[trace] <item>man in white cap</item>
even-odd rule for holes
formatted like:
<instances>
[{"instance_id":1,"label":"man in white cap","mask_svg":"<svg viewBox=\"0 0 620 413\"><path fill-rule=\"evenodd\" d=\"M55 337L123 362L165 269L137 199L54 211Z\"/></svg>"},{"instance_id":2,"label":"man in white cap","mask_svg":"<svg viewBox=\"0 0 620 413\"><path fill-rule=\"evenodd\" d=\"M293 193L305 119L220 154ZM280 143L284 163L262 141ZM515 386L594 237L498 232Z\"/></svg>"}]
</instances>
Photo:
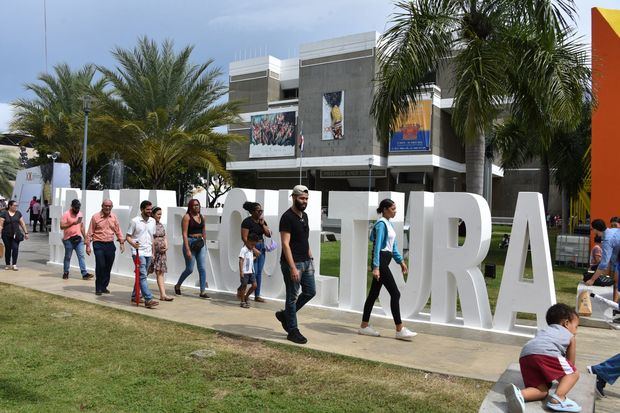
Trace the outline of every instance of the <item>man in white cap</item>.
<instances>
[{"instance_id":1,"label":"man in white cap","mask_svg":"<svg viewBox=\"0 0 620 413\"><path fill-rule=\"evenodd\" d=\"M308 201L308 188L302 185L298 185L293 188L292 196L293 206L284 212L280 220L279 229L281 235L282 251L280 263L286 288L286 294L285 309L276 312L276 317L288 334L286 339L299 344L306 344L307 340L298 329L296 313L316 295L313 258L309 245L309 228L308 217L305 211ZM298 293L301 286L301 294Z\"/></svg>"}]
</instances>

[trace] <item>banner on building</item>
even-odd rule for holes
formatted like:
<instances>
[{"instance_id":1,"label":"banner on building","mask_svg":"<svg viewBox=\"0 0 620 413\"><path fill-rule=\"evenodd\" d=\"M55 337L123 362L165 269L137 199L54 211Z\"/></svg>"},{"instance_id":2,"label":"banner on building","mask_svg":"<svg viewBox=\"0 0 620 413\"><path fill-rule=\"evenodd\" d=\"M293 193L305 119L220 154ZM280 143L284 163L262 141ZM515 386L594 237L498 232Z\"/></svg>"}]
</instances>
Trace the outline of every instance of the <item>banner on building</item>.
<instances>
[{"instance_id":1,"label":"banner on building","mask_svg":"<svg viewBox=\"0 0 620 413\"><path fill-rule=\"evenodd\" d=\"M292 111L290 112L284 112L256 115L251 117L251 130L249 158L255 158L276 157L295 156L295 134L296 112Z\"/></svg>"},{"instance_id":2,"label":"banner on building","mask_svg":"<svg viewBox=\"0 0 620 413\"><path fill-rule=\"evenodd\" d=\"M322 101L322 140L334 140L343 139L344 135L344 91L338 91L336 92L324 93Z\"/></svg>"},{"instance_id":3,"label":"banner on building","mask_svg":"<svg viewBox=\"0 0 620 413\"><path fill-rule=\"evenodd\" d=\"M389 149L390 152L413 151L429 151L431 142L432 100L423 100L411 108L408 113L401 118L398 129L392 132Z\"/></svg>"}]
</instances>

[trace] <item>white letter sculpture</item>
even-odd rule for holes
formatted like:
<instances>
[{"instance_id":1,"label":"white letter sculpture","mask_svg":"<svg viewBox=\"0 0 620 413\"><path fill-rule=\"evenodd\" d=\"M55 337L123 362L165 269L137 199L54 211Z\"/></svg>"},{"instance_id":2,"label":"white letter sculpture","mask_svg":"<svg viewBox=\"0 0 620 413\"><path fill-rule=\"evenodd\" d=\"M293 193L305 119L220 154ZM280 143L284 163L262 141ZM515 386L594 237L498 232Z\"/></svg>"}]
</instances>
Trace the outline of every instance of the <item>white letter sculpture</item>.
<instances>
[{"instance_id":1,"label":"white letter sculpture","mask_svg":"<svg viewBox=\"0 0 620 413\"><path fill-rule=\"evenodd\" d=\"M495 328L499 330L510 331L514 330L517 312L536 313L538 329L546 326L545 315L548 308L556 302L552 265L549 250L549 244L544 213L544 208L541 193L519 193L516 208L508 251L504 268L495 314ZM523 276L528 250L528 243L531 247L533 280L526 280Z\"/></svg>"},{"instance_id":2,"label":"white letter sculpture","mask_svg":"<svg viewBox=\"0 0 620 413\"><path fill-rule=\"evenodd\" d=\"M486 256L490 245L491 231L491 218L488 205L482 196L466 193L436 193L435 198L433 242L434 240L431 321L441 323L456 324L456 314L457 290L459 294L464 326L488 329L493 327L485 280L478 266ZM465 222L467 234L463 245L458 246L458 234L459 218Z\"/></svg>"}]
</instances>

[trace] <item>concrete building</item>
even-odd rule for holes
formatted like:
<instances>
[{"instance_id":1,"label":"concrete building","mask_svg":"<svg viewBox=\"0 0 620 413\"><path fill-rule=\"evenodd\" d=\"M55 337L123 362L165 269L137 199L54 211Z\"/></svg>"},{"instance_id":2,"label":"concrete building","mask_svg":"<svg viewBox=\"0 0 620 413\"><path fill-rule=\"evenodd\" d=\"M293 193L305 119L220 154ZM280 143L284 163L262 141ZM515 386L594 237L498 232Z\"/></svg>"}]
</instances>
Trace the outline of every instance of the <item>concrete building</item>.
<instances>
[{"instance_id":1,"label":"concrete building","mask_svg":"<svg viewBox=\"0 0 620 413\"><path fill-rule=\"evenodd\" d=\"M229 146L231 157L226 168L236 176L237 185L266 189L287 188L299 183L300 169L303 183L314 189L326 192L333 190L369 190L389 190L406 192L418 190L435 191L465 191L465 158L463 145L450 126L453 101L452 78L450 69L436 74L434 84L421 99L420 104L403 123L403 128L388 142L379 141L370 112L377 64L376 52L379 33L368 32L300 45L299 57L283 60L269 55L232 62L229 67L229 99L242 101L242 123L229 126L229 131L248 138ZM515 205L504 204L502 196L495 196L494 202L502 216L511 216ZM277 133L278 125L293 120L296 127L292 137ZM494 164L492 170L494 186L498 185L505 172ZM302 155L299 146L299 134L304 136L304 150ZM285 111L291 114L277 116Z\"/></svg>"}]
</instances>

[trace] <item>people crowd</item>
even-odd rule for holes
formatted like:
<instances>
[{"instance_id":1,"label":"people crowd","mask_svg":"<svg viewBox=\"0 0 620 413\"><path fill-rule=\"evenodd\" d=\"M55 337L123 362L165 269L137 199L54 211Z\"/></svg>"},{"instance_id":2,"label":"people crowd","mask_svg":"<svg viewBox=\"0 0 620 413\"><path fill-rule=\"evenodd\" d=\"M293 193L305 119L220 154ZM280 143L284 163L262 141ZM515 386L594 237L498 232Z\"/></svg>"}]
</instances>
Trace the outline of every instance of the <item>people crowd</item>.
<instances>
[{"instance_id":1,"label":"people crowd","mask_svg":"<svg viewBox=\"0 0 620 413\"><path fill-rule=\"evenodd\" d=\"M254 145L294 145L295 133L295 125L294 120L287 119L286 113L280 113L273 115L263 115L252 118L252 139L251 143Z\"/></svg>"}]
</instances>

